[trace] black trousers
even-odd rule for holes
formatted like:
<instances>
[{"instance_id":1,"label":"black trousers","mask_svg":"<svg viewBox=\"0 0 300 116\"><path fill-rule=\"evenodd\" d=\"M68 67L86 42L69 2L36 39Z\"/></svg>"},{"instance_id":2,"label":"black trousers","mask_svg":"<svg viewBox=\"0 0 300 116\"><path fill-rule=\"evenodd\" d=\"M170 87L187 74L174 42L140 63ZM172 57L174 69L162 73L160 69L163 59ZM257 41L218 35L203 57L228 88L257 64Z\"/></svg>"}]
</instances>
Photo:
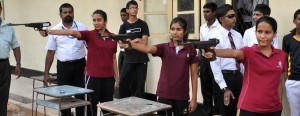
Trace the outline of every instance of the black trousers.
<instances>
[{"instance_id":1,"label":"black trousers","mask_svg":"<svg viewBox=\"0 0 300 116\"><path fill-rule=\"evenodd\" d=\"M11 80L11 75L10 64L8 59L2 60L4 59L1 59L0 64L0 116L7 116L7 105L9 97L9 92Z\"/></svg>"},{"instance_id":2,"label":"black trousers","mask_svg":"<svg viewBox=\"0 0 300 116\"><path fill-rule=\"evenodd\" d=\"M71 62L65 62L57 61L57 75L58 85L69 85L73 86L80 87L84 88L84 70L86 63L85 58L82 58L82 59ZM84 107L80 107L76 108L76 116L83 116L84 114ZM62 110L62 116L71 116L71 110L69 109L65 110ZM81 99L84 99L84 95L78 95L74 97L76 98Z\"/></svg>"},{"instance_id":3,"label":"black trousers","mask_svg":"<svg viewBox=\"0 0 300 116\"><path fill-rule=\"evenodd\" d=\"M170 105L172 106L172 109L171 110L163 111L158 112L159 115L168 116L173 116L172 113L174 113L174 116L188 116L188 110L189 104L188 100L175 100L163 98L159 97L158 100L158 102Z\"/></svg>"},{"instance_id":4,"label":"black trousers","mask_svg":"<svg viewBox=\"0 0 300 116\"><path fill-rule=\"evenodd\" d=\"M201 91L203 99L203 110L204 116L212 116L213 114L213 101L214 95L212 94L216 93L214 91L214 87L216 82L215 82L214 78L210 65L210 61L202 57L199 64L200 68L199 73L200 71L200 75Z\"/></svg>"},{"instance_id":5,"label":"black trousers","mask_svg":"<svg viewBox=\"0 0 300 116\"><path fill-rule=\"evenodd\" d=\"M119 68L118 66L119 72L120 75L124 61L125 52L120 52L119 55L118 60L118 64Z\"/></svg>"},{"instance_id":6,"label":"black trousers","mask_svg":"<svg viewBox=\"0 0 300 116\"><path fill-rule=\"evenodd\" d=\"M97 116L97 105L100 101L100 103L109 101L113 101L114 85L115 81L114 77L100 78L98 78L87 76L86 81L86 88L94 90L93 94L92 92L91 95L91 101L90 99L92 106L92 110L93 116ZM87 116L91 116L90 108L88 105L87 112ZM102 110L103 114L105 114L108 112Z\"/></svg>"},{"instance_id":7,"label":"black trousers","mask_svg":"<svg viewBox=\"0 0 300 116\"><path fill-rule=\"evenodd\" d=\"M235 73L230 73L230 71L229 71L226 73L225 74L222 70L223 76L224 78L226 83L229 90L231 90L234 95L235 99L232 99L232 97L230 97L230 104L227 106L224 105L224 94L221 90L220 87L216 88L216 97L218 97L218 99L215 99L215 105L220 107L215 107L215 110L220 113L222 113L218 115L227 116L235 116L237 112L237 105L238 101L242 86L243 80L243 76L239 71L235 71Z\"/></svg>"},{"instance_id":8,"label":"black trousers","mask_svg":"<svg viewBox=\"0 0 300 116\"><path fill-rule=\"evenodd\" d=\"M120 51L118 59L118 63L119 75L121 75L121 72L124 61L125 52ZM119 88L115 88L114 95L115 98L120 98L119 92Z\"/></svg>"},{"instance_id":9,"label":"black trousers","mask_svg":"<svg viewBox=\"0 0 300 116\"><path fill-rule=\"evenodd\" d=\"M147 62L145 63L123 63L123 65L120 77L119 90L120 98L126 98L124 97L134 96L142 98L146 97L145 96L145 84L147 72ZM136 88L134 92L133 91L134 88Z\"/></svg>"},{"instance_id":10,"label":"black trousers","mask_svg":"<svg viewBox=\"0 0 300 116\"><path fill-rule=\"evenodd\" d=\"M240 110L240 116L281 116L282 110L276 112L264 113L257 113L248 111L241 109Z\"/></svg>"}]
</instances>

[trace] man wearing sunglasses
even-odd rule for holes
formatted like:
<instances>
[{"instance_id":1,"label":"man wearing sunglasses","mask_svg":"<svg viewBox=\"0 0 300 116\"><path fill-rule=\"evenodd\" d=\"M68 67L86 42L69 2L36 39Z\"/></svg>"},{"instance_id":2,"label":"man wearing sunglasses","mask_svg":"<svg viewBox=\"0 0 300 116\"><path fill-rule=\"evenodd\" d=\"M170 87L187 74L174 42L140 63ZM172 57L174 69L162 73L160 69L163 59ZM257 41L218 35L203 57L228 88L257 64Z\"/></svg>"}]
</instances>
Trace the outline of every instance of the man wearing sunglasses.
<instances>
[{"instance_id":1,"label":"man wearing sunglasses","mask_svg":"<svg viewBox=\"0 0 300 116\"><path fill-rule=\"evenodd\" d=\"M202 56L199 64L200 68L199 72L200 72L201 91L203 99L203 112L205 116L212 116L213 114L213 97L214 91L213 87L215 82L214 79L211 69L210 65L210 61L203 56ZM209 36L216 32L221 25L220 25L215 16L217 8L217 5L213 2L207 2L203 7L203 15L206 21L206 23L200 26L200 41L207 41L209 40Z\"/></svg>"},{"instance_id":2,"label":"man wearing sunglasses","mask_svg":"<svg viewBox=\"0 0 300 116\"><path fill-rule=\"evenodd\" d=\"M48 35L48 41L46 46L47 52L45 64L44 81L44 85L47 86L50 82L49 71L51 67L55 55L56 53L57 65L57 75L58 85L70 85L80 87L84 87L83 82L84 84L84 69L86 64L85 55L86 57L85 45L85 41L79 40L71 36L63 35L65 36L57 35ZM82 30L87 30L86 26L78 22L74 22L74 13L73 6L68 3L64 3L59 7L60 16L62 20L59 24L55 25L52 29L57 30L61 29ZM76 108L76 116L83 116L83 107L78 107L80 108ZM71 110L62 110L62 116L71 116ZM76 96L75 97L80 99L84 99L84 95Z\"/></svg>"},{"instance_id":3,"label":"man wearing sunglasses","mask_svg":"<svg viewBox=\"0 0 300 116\"><path fill-rule=\"evenodd\" d=\"M258 42L256 36L256 27L255 25L251 28L246 30L243 37L243 42L244 46L246 46L250 47L254 44L258 44ZM270 16L271 10L269 6L265 4L259 4L257 5L256 5L255 9L254 9L252 18L255 23L258 19L259 19L264 16ZM278 41L278 36L276 35L273 39L272 44L274 47L278 49L279 48Z\"/></svg>"},{"instance_id":4,"label":"man wearing sunglasses","mask_svg":"<svg viewBox=\"0 0 300 116\"><path fill-rule=\"evenodd\" d=\"M237 104L239 96L242 86L243 75L240 71L240 67L239 62L232 58L223 58L217 57L216 60L211 62L211 67L215 80L217 84L215 88L216 90L216 96L219 99L215 99L215 104L220 107L215 109L221 114L217 115L228 116L232 116L236 115L237 109ZM214 34L209 37L211 38L215 38L219 39L219 43L215 49L239 49L243 46L242 37L240 33L232 29L235 25L236 21L236 14L231 5L226 4L221 6L217 9L216 14L217 18L221 25L221 27Z\"/></svg>"}]
</instances>

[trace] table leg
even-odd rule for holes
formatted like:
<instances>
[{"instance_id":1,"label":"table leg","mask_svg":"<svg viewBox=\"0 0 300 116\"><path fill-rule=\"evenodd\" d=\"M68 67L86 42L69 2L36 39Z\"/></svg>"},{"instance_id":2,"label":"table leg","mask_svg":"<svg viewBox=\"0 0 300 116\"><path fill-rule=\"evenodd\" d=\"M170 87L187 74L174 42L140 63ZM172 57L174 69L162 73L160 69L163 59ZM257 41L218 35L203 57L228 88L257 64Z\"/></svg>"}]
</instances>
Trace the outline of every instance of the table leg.
<instances>
[{"instance_id":1,"label":"table leg","mask_svg":"<svg viewBox=\"0 0 300 116\"><path fill-rule=\"evenodd\" d=\"M58 112L59 116L61 116L62 115L61 110L61 99L63 98L60 98L59 101L59 108Z\"/></svg>"},{"instance_id":2,"label":"table leg","mask_svg":"<svg viewBox=\"0 0 300 116\"><path fill-rule=\"evenodd\" d=\"M44 106L44 116L46 116L46 106ZM45 94L44 96L44 102L45 100ZM44 87L45 87L45 86L44 85Z\"/></svg>"}]
</instances>

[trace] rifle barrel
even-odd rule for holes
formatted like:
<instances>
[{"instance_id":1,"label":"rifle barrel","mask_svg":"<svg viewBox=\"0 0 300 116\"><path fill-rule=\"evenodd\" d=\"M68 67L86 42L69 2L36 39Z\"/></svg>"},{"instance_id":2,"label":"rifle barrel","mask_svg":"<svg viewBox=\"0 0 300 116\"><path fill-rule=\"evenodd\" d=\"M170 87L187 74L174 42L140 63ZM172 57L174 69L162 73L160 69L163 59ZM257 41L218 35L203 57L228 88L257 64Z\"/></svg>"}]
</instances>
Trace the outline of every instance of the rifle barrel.
<instances>
[{"instance_id":1,"label":"rifle barrel","mask_svg":"<svg viewBox=\"0 0 300 116\"><path fill-rule=\"evenodd\" d=\"M24 25L26 24L16 24L8 23L8 26L15 26Z\"/></svg>"}]
</instances>

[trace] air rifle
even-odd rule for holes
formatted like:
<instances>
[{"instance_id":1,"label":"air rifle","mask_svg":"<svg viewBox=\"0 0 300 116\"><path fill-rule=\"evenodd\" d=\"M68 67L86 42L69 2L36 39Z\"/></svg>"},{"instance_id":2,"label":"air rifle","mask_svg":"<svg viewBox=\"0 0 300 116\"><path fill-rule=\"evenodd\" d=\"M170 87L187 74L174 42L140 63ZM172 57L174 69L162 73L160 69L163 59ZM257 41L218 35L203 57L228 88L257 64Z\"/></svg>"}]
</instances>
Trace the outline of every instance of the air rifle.
<instances>
[{"instance_id":1,"label":"air rifle","mask_svg":"<svg viewBox=\"0 0 300 116\"><path fill-rule=\"evenodd\" d=\"M45 27L47 27L51 26L51 23L49 22L39 22L37 23L29 23L19 24L15 24L9 23L8 26L17 26L24 25L26 27L33 27L35 31L44 31L46 36L48 35L47 31L42 29Z\"/></svg>"},{"instance_id":2,"label":"air rifle","mask_svg":"<svg viewBox=\"0 0 300 116\"><path fill-rule=\"evenodd\" d=\"M214 50L210 49L210 47L215 47L219 42L219 40L215 38L211 38L213 39L210 39L207 41L191 42L183 43L182 41L178 41L179 45L188 45L192 47L192 48L199 49L199 50L204 49L205 52L209 52L213 53L212 59L211 57L209 60L212 61L216 60L216 55Z\"/></svg>"},{"instance_id":3,"label":"air rifle","mask_svg":"<svg viewBox=\"0 0 300 116\"><path fill-rule=\"evenodd\" d=\"M131 49L131 45L130 41L125 41L128 39L133 40L137 38L134 36L134 33L121 34L115 35L102 36L101 33L98 33L98 38L110 38L114 40L119 42L120 41L125 44L128 44L128 48L126 49L130 50Z\"/></svg>"}]
</instances>

